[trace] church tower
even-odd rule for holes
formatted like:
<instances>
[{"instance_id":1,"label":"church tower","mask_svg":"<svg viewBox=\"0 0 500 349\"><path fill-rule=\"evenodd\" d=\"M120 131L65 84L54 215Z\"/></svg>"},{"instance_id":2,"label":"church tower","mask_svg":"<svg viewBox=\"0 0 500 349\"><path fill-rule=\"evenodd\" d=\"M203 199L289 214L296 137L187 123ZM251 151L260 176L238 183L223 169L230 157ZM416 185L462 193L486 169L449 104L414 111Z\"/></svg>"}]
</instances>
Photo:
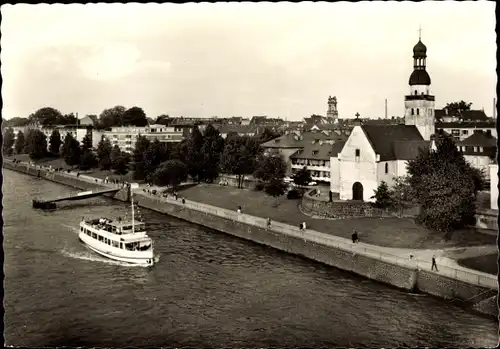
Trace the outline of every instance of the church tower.
<instances>
[{"instance_id":1,"label":"church tower","mask_svg":"<svg viewBox=\"0 0 500 349\"><path fill-rule=\"evenodd\" d=\"M334 97L330 96L329 95L328 102L327 119L329 123L336 123L338 120L337 99L335 95Z\"/></svg>"},{"instance_id":2,"label":"church tower","mask_svg":"<svg viewBox=\"0 0 500 349\"><path fill-rule=\"evenodd\" d=\"M419 35L419 40L413 49L413 53L414 69L409 79L410 91L409 95L405 95L405 125L415 125L418 129L425 140L430 140L435 131L435 100L434 96L430 95L430 90L431 80L426 70L426 54L427 48L422 42Z\"/></svg>"}]
</instances>

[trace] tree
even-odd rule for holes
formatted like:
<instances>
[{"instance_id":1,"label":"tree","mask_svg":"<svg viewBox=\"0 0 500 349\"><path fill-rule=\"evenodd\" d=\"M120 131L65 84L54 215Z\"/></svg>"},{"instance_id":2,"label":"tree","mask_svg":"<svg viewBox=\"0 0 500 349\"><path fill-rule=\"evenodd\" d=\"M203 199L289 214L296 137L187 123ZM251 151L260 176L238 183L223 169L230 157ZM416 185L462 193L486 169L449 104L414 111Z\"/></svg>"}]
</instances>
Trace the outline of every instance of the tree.
<instances>
[{"instance_id":1,"label":"tree","mask_svg":"<svg viewBox=\"0 0 500 349\"><path fill-rule=\"evenodd\" d=\"M467 111L471 109L472 103L468 103L462 100L458 102L455 102L447 103L445 107L446 108L448 109L448 114L451 115L461 115L463 111Z\"/></svg>"},{"instance_id":2,"label":"tree","mask_svg":"<svg viewBox=\"0 0 500 349\"><path fill-rule=\"evenodd\" d=\"M147 151L150 145L150 141L143 136L138 136L133 153L132 157L133 165L133 171L134 171L133 175L134 179L141 180L146 179L147 171L146 166L144 163L144 155Z\"/></svg>"},{"instance_id":3,"label":"tree","mask_svg":"<svg viewBox=\"0 0 500 349\"><path fill-rule=\"evenodd\" d=\"M94 168L98 165L98 161L97 158L93 152L89 149L85 149L84 151L83 149L83 153L80 158L80 164L79 168L82 170L88 170Z\"/></svg>"},{"instance_id":4,"label":"tree","mask_svg":"<svg viewBox=\"0 0 500 349\"><path fill-rule=\"evenodd\" d=\"M161 143L157 138L151 143L150 143L147 149L143 155L143 162L145 177L145 179L149 181L156 170L160 164L168 160L168 150L165 143Z\"/></svg>"},{"instance_id":5,"label":"tree","mask_svg":"<svg viewBox=\"0 0 500 349\"><path fill-rule=\"evenodd\" d=\"M279 133L274 131L267 127L265 128L264 129L262 133L261 133L256 136L258 143L261 144L269 141L278 137L280 137L280 135Z\"/></svg>"},{"instance_id":6,"label":"tree","mask_svg":"<svg viewBox=\"0 0 500 349\"><path fill-rule=\"evenodd\" d=\"M92 149L92 133L87 132L84 137L82 141L81 148L82 146L82 150L84 153L84 151Z\"/></svg>"},{"instance_id":7,"label":"tree","mask_svg":"<svg viewBox=\"0 0 500 349\"><path fill-rule=\"evenodd\" d=\"M188 168L182 161L178 160L169 160L161 165L155 172L153 176L153 184L160 186L172 186L175 190L177 186L187 179L188 173Z\"/></svg>"},{"instance_id":8,"label":"tree","mask_svg":"<svg viewBox=\"0 0 500 349\"><path fill-rule=\"evenodd\" d=\"M293 180L295 184L301 186L305 186L312 181L312 178L310 172L308 171L306 166L303 167L303 168L296 172L297 173L293 176Z\"/></svg>"},{"instance_id":9,"label":"tree","mask_svg":"<svg viewBox=\"0 0 500 349\"><path fill-rule=\"evenodd\" d=\"M61 154L67 164L71 166L79 165L80 163L81 151L79 143L69 132L65 137L61 151Z\"/></svg>"},{"instance_id":10,"label":"tree","mask_svg":"<svg viewBox=\"0 0 500 349\"><path fill-rule=\"evenodd\" d=\"M384 209L388 209L394 206L393 203L392 198L392 194L386 182L382 180L377 189L374 190L374 195L370 198L374 198L375 200L374 206L378 208Z\"/></svg>"},{"instance_id":11,"label":"tree","mask_svg":"<svg viewBox=\"0 0 500 349\"><path fill-rule=\"evenodd\" d=\"M122 120L121 124L125 126L146 126L148 123L145 112L142 108L138 107L135 106L128 109L124 112L122 116Z\"/></svg>"},{"instance_id":12,"label":"tree","mask_svg":"<svg viewBox=\"0 0 500 349\"><path fill-rule=\"evenodd\" d=\"M100 169L105 170L109 170L111 167L112 162L111 161L112 144L111 144L110 140L103 135L98 145L97 150L97 154L98 162Z\"/></svg>"},{"instance_id":13,"label":"tree","mask_svg":"<svg viewBox=\"0 0 500 349\"><path fill-rule=\"evenodd\" d=\"M25 145L25 140L24 133L21 131L20 130L17 134L17 136L16 141L14 146L16 154L20 154L23 152Z\"/></svg>"},{"instance_id":14,"label":"tree","mask_svg":"<svg viewBox=\"0 0 500 349\"><path fill-rule=\"evenodd\" d=\"M437 135L435 140L437 147L437 151L421 151L417 159L408 162L408 183L412 190L413 199L421 206L419 220L427 227L448 233L455 229L471 223L475 215L474 199L475 193L474 172L469 164L465 160L462 154L458 151L453 139L444 135Z\"/></svg>"},{"instance_id":15,"label":"tree","mask_svg":"<svg viewBox=\"0 0 500 349\"><path fill-rule=\"evenodd\" d=\"M154 123L157 124L165 125L169 125L169 124L171 120L168 114L163 114L159 116L158 116L155 121Z\"/></svg>"},{"instance_id":16,"label":"tree","mask_svg":"<svg viewBox=\"0 0 500 349\"><path fill-rule=\"evenodd\" d=\"M50 107L43 107L30 116L30 119L44 126L50 126L57 125L57 124L63 117L60 111L54 108Z\"/></svg>"},{"instance_id":17,"label":"tree","mask_svg":"<svg viewBox=\"0 0 500 349\"><path fill-rule=\"evenodd\" d=\"M218 177L220 167L219 166L222 153L224 149L224 140L221 136L218 130L214 128L210 123L205 130L203 137L202 145L200 150L201 152L202 164L202 171L201 175L202 179L208 182L212 182L214 180Z\"/></svg>"},{"instance_id":18,"label":"tree","mask_svg":"<svg viewBox=\"0 0 500 349\"><path fill-rule=\"evenodd\" d=\"M124 152L120 152L120 155L115 159L114 168L115 173L122 176L123 175L127 174L129 170L130 156L129 154Z\"/></svg>"},{"instance_id":19,"label":"tree","mask_svg":"<svg viewBox=\"0 0 500 349\"><path fill-rule=\"evenodd\" d=\"M49 141L49 152L54 156L59 156L59 154L62 142L60 133L59 133L58 129L54 129L52 133L51 134Z\"/></svg>"},{"instance_id":20,"label":"tree","mask_svg":"<svg viewBox=\"0 0 500 349\"><path fill-rule=\"evenodd\" d=\"M3 142L2 149L3 147L3 152L8 155L11 155L13 151L13 147L15 143L15 136L14 131L12 127L7 127L4 132L3 135Z\"/></svg>"},{"instance_id":21,"label":"tree","mask_svg":"<svg viewBox=\"0 0 500 349\"><path fill-rule=\"evenodd\" d=\"M29 130L27 134L26 140L26 144L25 148L31 159L41 159L47 155L47 140L45 135L39 130Z\"/></svg>"},{"instance_id":22,"label":"tree","mask_svg":"<svg viewBox=\"0 0 500 349\"><path fill-rule=\"evenodd\" d=\"M283 195L286 191L288 186L282 179L276 178L275 178L266 183L264 187L264 191L269 195L275 198L276 200L276 205L280 204L279 203L279 197Z\"/></svg>"},{"instance_id":23,"label":"tree","mask_svg":"<svg viewBox=\"0 0 500 349\"><path fill-rule=\"evenodd\" d=\"M99 126L106 129L115 126L119 126L122 124L123 116L126 110L126 108L122 106L115 106L115 107L107 109L106 109L100 114L99 119Z\"/></svg>"},{"instance_id":24,"label":"tree","mask_svg":"<svg viewBox=\"0 0 500 349\"><path fill-rule=\"evenodd\" d=\"M254 173L254 177L260 179L265 182L269 182L273 180L279 179L283 179L285 177L287 165L282 155L278 152L265 155L261 155L259 160L257 164L257 168Z\"/></svg>"},{"instance_id":25,"label":"tree","mask_svg":"<svg viewBox=\"0 0 500 349\"><path fill-rule=\"evenodd\" d=\"M186 141L185 156L183 159L188 169L188 172L191 177L199 182L201 179L203 171L203 154L201 153L201 149L203 145L203 137L197 126L194 126L191 132Z\"/></svg>"},{"instance_id":26,"label":"tree","mask_svg":"<svg viewBox=\"0 0 500 349\"><path fill-rule=\"evenodd\" d=\"M255 157L250 148L250 143L248 143L246 138L240 136L236 133L230 131L224 143L224 148L221 156L220 165L221 170L226 173L236 175L238 176L238 188L241 188L245 174L250 174L254 171L255 165Z\"/></svg>"},{"instance_id":27,"label":"tree","mask_svg":"<svg viewBox=\"0 0 500 349\"><path fill-rule=\"evenodd\" d=\"M391 200L395 209L396 209L401 218L403 210L407 207L408 203L412 201L412 193L408 178L404 176L394 177L394 183L390 190Z\"/></svg>"},{"instance_id":28,"label":"tree","mask_svg":"<svg viewBox=\"0 0 500 349\"><path fill-rule=\"evenodd\" d=\"M115 170L117 167L118 162L119 164L119 159L122 154L122 152L117 144L112 149L110 155L110 157L111 169Z\"/></svg>"}]
</instances>

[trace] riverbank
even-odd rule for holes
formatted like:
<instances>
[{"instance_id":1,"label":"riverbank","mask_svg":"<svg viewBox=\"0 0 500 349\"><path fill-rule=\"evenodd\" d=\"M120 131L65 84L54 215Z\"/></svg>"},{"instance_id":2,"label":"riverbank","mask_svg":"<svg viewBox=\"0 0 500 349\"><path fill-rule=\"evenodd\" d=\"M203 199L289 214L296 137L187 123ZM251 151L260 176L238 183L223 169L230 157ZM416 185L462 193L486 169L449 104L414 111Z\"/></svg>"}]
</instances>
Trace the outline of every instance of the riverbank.
<instances>
[{"instance_id":1,"label":"riverbank","mask_svg":"<svg viewBox=\"0 0 500 349\"><path fill-rule=\"evenodd\" d=\"M302 256L385 283L408 290L417 290L471 306L476 305L476 310L495 316L497 315L496 296L498 285L496 278L487 274L471 271L465 268L458 269L441 266L439 272L431 272L429 261L416 259L412 260L391 254L365 243L353 244L345 239L310 230L302 231L295 227L278 222L273 222L270 230L266 229L266 219L249 215L188 200L183 204L180 200L149 195L139 190L136 195L140 206L163 213L238 237ZM108 187L85 176L77 177L73 174L48 172L43 169L28 168L22 165L15 166L7 161L4 167L84 190L100 189ZM126 190L121 190L114 198L126 202L128 198Z\"/></svg>"}]
</instances>

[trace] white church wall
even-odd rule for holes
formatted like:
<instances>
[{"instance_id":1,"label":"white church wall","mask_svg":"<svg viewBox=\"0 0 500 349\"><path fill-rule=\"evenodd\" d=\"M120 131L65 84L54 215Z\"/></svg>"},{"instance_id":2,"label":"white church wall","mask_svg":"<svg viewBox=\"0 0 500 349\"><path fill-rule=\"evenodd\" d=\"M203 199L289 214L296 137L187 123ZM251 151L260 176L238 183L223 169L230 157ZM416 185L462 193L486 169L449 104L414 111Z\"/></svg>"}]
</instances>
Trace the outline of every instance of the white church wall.
<instances>
[{"instance_id":1,"label":"white church wall","mask_svg":"<svg viewBox=\"0 0 500 349\"><path fill-rule=\"evenodd\" d=\"M352 200L353 196L353 183L360 182L363 187L363 199L366 201L374 201L369 197L373 196L373 192L377 187L377 170L376 155L364 132L360 126L356 126L352 131L340 155L340 200ZM359 156L356 156L356 149L359 149Z\"/></svg>"},{"instance_id":2,"label":"white church wall","mask_svg":"<svg viewBox=\"0 0 500 349\"><path fill-rule=\"evenodd\" d=\"M394 183L394 179L398 174L398 165L397 161L385 161L383 162L378 162L377 165L377 177L379 185L381 181L385 181L388 185L390 188ZM387 165L387 174L386 171L386 163Z\"/></svg>"}]
</instances>

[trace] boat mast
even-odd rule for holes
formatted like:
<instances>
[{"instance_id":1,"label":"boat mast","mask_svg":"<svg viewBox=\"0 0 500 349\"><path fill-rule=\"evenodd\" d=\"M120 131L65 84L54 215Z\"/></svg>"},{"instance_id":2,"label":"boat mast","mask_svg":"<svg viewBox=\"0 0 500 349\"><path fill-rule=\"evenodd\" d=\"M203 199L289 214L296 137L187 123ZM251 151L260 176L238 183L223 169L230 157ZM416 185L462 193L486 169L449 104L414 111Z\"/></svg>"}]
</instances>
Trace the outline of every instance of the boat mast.
<instances>
[{"instance_id":1,"label":"boat mast","mask_svg":"<svg viewBox=\"0 0 500 349\"><path fill-rule=\"evenodd\" d=\"M134 208L133 195L131 192L131 198L132 214L132 233L135 233L134 215Z\"/></svg>"}]
</instances>

